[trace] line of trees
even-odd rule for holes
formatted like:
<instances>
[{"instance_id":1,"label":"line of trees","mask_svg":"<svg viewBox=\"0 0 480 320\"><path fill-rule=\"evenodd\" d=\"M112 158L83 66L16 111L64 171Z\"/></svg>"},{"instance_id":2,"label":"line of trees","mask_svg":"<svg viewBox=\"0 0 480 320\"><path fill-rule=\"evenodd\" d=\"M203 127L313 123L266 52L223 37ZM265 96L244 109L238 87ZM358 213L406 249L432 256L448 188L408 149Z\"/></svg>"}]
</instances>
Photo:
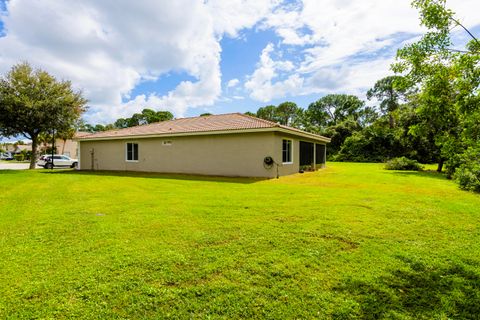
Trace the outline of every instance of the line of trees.
<instances>
[{"instance_id":1,"label":"line of trees","mask_svg":"<svg viewBox=\"0 0 480 320\"><path fill-rule=\"evenodd\" d=\"M83 121L79 121L76 127L78 131L89 132L93 133L98 132L116 129L120 129L142 125L165 121L174 119L174 115L168 111L156 111L151 109L145 108L139 113L135 113L129 118L119 118L114 122L106 125L98 124L93 125L86 123ZM211 113L203 113L199 116L207 116L212 115Z\"/></svg>"},{"instance_id":2,"label":"line of trees","mask_svg":"<svg viewBox=\"0 0 480 320\"><path fill-rule=\"evenodd\" d=\"M105 125L99 124L93 125L80 121L77 127L79 131L90 132L97 132L110 130L115 129L120 129L142 125L169 120L173 120L174 116L171 112L167 111L156 111L151 109L145 108L139 113L134 113L131 117L127 118L119 118L113 123Z\"/></svg>"},{"instance_id":3,"label":"line of trees","mask_svg":"<svg viewBox=\"0 0 480 320\"><path fill-rule=\"evenodd\" d=\"M377 108L369 106L357 96L344 94L329 94L310 104L304 110L292 102L286 102L276 106L271 105L257 109L256 113L248 112L247 114L255 116L282 124L291 126L332 138L328 150L329 160L346 161L371 162L385 161L391 158L406 155L423 163L436 161L435 155L430 151L431 147L425 148L428 143L423 140L419 141L408 134L409 126L415 122L415 114L411 107L400 99L400 93L393 88L393 80L401 77L393 76L378 81L374 88L369 91L369 98L377 97L381 106ZM289 105L288 112L285 111L284 105Z\"/></svg>"}]
</instances>

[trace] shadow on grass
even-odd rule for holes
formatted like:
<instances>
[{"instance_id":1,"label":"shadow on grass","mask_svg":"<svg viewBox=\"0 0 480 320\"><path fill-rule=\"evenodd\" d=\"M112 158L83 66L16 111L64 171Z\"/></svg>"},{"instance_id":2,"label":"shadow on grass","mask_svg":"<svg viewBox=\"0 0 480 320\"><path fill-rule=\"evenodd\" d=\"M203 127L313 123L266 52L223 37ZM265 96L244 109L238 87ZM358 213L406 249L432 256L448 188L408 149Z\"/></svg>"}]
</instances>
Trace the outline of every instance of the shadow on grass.
<instances>
[{"instance_id":1,"label":"shadow on grass","mask_svg":"<svg viewBox=\"0 0 480 320\"><path fill-rule=\"evenodd\" d=\"M0 169L0 174L16 174L20 173L25 170L8 169Z\"/></svg>"},{"instance_id":2,"label":"shadow on grass","mask_svg":"<svg viewBox=\"0 0 480 320\"><path fill-rule=\"evenodd\" d=\"M391 172L395 175L407 177L409 176L413 176L429 178L443 180L447 180L446 175L442 173L439 173L435 171L389 171Z\"/></svg>"},{"instance_id":3,"label":"shadow on grass","mask_svg":"<svg viewBox=\"0 0 480 320\"><path fill-rule=\"evenodd\" d=\"M428 266L421 262L402 257L397 257L405 264L405 268L394 270L388 275L382 277L376 282L367 282L355 280L349 280L340 285L337 289L354 299L359 304L358 317L366 319L393 318L400 315L410 317L414 319L429 318L479 319L480 313L480 274L472 270L478 270L478 265L467 264L463 265L451 263L443 266Z\"/></svg>"},{"instance_id":4,"label":"shadow on grass","mask_svg":"<svg viewBox=\"0 0 480 320\"><path fill-rule=\"evenodd\" d=\"M41 172L42 174L63 175L92 176L100 177L101 176L122 177L143 178L153 179L176 180L201 181L240 184L250 184L269 179L263 178L228 177L200 175L179 174L157 173L143 172L123 171L90 171L84 170L80 171L76 170L54 170L52 171L47 171Z\"/></svg>"}]
</instances>

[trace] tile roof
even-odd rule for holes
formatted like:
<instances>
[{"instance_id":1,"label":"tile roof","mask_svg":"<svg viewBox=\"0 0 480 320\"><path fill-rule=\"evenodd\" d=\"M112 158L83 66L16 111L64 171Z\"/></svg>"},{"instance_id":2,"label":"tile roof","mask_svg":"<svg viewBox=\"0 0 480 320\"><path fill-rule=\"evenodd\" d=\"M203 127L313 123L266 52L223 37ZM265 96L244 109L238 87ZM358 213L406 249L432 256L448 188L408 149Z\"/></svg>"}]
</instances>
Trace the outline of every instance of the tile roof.
<instances>
[{"instance_id":1,"label":"tile roof","mask_svg":"<svg viewBox=\"0 0 480 320\"><path fill-rule=\"evenodd\" d=\"M17 149L20 151L27 150L25 151L30 151L32 150L32 146L31 144L28 144L24 145L17 145Z\"/></svg>"},{"instance_id":2,"label":"tile roof","mask_svg":"<svg viewBox=\"0 0 480 320\"><path fill-rule=\"evenodd\" d=\"M93 133L81 131L77 131L74 135L74 137L72 138L76 139L74 138L79 138L84 136L92 134Z\"/></svg>"},{"instance_id":3,"label":"tile roof","mask_svg":"<svg viewBox=\"0 0 480 320\"><path fill-rule=\"evenodd\" d=\"M85 140L96 139L94 140L121 138L121 137L167 135L195 133L205 133L219 131L238 131L254 129L282 128L288 130L313 136L319 138L327 139L327 138L290 127L281 125L274 122L238 113L233 113L229 114L224 114L185 118L176 119L172 120L137 126L123 129L116 129L107 131L99 132L84 136L75 137L80 140Z\"/></svg>"}]
</instances>

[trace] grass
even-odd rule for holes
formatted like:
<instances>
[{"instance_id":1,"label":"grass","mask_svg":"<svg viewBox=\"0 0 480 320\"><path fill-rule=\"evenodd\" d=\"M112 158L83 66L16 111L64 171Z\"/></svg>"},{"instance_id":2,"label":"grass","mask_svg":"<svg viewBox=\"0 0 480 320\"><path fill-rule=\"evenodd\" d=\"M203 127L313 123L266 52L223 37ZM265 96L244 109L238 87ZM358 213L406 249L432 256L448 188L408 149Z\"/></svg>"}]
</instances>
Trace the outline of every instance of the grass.
<instances>
[{"instance_id":1,"label":"grass","mask_svg":"<svg viewBox=\"0 0 480 320\"><path fill-rule=\"evenodd\" d=\"M148 174L60 171L0 171L0 318L95 318L99 319L182 318L251 318L418 319L477 318L480 313L480 195L459 191L455 184L436 173L385 171L382 164L331 163L325 170L268 180L217 178Z\"/></svg>"}]
</instances>

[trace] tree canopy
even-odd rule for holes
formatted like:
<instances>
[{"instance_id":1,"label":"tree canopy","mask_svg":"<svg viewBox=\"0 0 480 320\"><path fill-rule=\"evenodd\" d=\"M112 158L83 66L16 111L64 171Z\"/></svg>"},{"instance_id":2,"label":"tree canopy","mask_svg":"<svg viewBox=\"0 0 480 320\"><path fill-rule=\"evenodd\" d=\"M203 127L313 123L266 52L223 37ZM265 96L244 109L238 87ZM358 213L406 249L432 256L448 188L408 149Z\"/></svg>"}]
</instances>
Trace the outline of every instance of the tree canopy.
<instances>
[{"instance_id":1,"label":"tree canopy","mask_svg":"<svg viewBox=\"0 0 480 320\"><path fill-rule=\"evenodd\" d=\"M362 116L362 112L366 103L356 96L343 94L329 94L316 101L308 106L308 115L311 124L317 127L325 127L335 125L345 120L349 117L357 121Z\"/></svg>"},{"instance_id":2,"label":"tree canopy","mask_svg":"<svg viewBox=\"0 0 480 320\"><path fill-rule=\"evenodd\" d=\"M151 109L145 108L139 113L134 113L131 117L127 118L120 118L110 124L105 125L99 124L94 125L83 123L79 126L80 131L92 132L96 132L109 130L116 129L121 129L136 126L171 120L174 118L173 114L168 111L156 111Z\"/></svg>"},{"instance_id":3,"label":"tree canopy","mask_svg":"<svg viewBox=\"0 0 480 320\"><path fill-rule=\"evenodd\" d=\"M413 98L417 106L416 111L421 121L409 129L413 135L433 135L440 155L438 171L441 171L445 159L450 176L454 172L458 164L459 157L468 143L477 148L478 141L464 135L465 130L470 127L469 119L477 117L480 109L479 94L480 72L479 68L480 56L480 43L455 17L454 13L446 7L446 0L415 0L412 5L420 11L421 24L429 30L419 41L405 46L398 51L396 64L392 67L395 72L405 74L404 86L414 87L418 92ZM464 50L452 49L451 29L458 26L462 27L472 38Z\"/></svg>"},{"instance_id":4,"label":"tree canopy","mask_svg":"<svg viewBox=\"0 0 480 320\"><path fill-rule=\"evenodd\" d=\"M379 80L375 83L374 87L367 91L367 97L369 99L375 98L380 102L379 106L381 111L389 116L389 123L391 129L395 126L394 118L392 113L398 109L402 101L406 100L407 90L408 89L400 85L403 79L401 76L389 76Z\"/></svg>"},{"instance_id":5,"label":"tree canopy","mask_svg":"<svg viewBox=\"0 0 480 320\"><path fill-rule=\"evenodd\" d=\"M256 114L257 117L274 122L284 125L294 126L298 126L301 124L299 122L303 113L302 109L298 107L296 103L288 101L282 103L277 106L273 105L269 105L264 107L259 108Z\"/></svg>"},{"instance_id":6,"label":"tree canopy","mask_svg":"<svg viewBox=\"0 0 480 320\"><path fill-rule=\"evenodd\" d=\"M45 71L38 69L34 70L28 63L22 63L14 66L5 76L0 79L0 133L5 136L23 135L32 141L32 155L30 165L31 169L35 168L38 134L54 131L64 133L68 132L86 109L87 100L83 98L81 91L73 91L70 81L59 81Z\"/></svg>"}]
</instances>

